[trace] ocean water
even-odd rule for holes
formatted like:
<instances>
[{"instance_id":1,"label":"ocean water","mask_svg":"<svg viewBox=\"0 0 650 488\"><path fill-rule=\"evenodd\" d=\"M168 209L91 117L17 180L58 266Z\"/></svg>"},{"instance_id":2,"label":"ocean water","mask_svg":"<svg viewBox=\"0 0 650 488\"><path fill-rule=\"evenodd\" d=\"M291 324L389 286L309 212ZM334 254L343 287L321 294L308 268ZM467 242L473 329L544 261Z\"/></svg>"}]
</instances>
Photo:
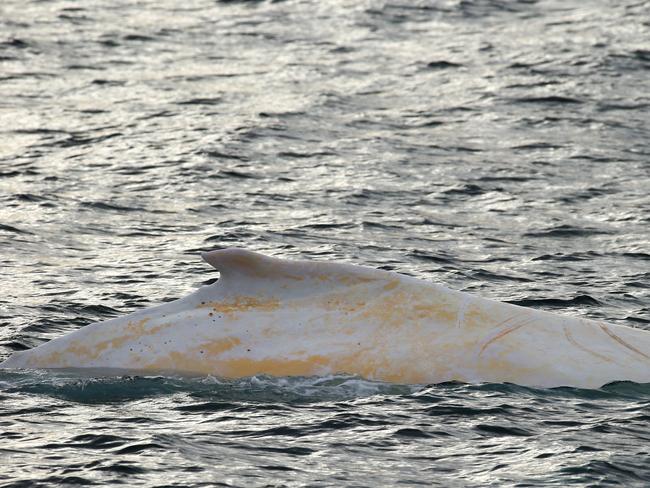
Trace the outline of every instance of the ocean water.
<instances>
[{"instance_id":1,"label":"ocean water","mask_svg":"<svg viewBox=\"0 0 650 488\"><path fill-rule=\"evenodd\" d=\"M650 8L648 1L507 0L218 1L212 0L2 0L0 12L0 359L91 323L179 297L219 276L198 258L200 251L237 246L287 258L345 261L393 270L487 297L561 313L650 329ZM392 385L344 375L321 378L254 378L94 377L39 371L0 372L0 487L88 485L165 486L647 486L650 482L650 385L615 383L596 390L527 388L506 384Z\"/></svg>"}]
</instances>

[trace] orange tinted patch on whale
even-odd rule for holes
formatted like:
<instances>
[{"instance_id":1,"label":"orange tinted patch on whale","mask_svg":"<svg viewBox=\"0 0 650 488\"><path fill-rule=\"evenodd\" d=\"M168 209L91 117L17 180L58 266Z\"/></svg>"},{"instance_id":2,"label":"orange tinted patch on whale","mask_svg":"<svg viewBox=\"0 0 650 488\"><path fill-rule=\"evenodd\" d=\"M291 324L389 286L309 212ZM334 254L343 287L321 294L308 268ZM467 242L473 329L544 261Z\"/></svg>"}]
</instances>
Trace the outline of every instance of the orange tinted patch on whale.
<instances>
[{"instance_id":1,"label":"orange tinted patch on whale","mask_svg":"<svg viewBox=\"0 0 650 488\"><path fill-rule=\"evenodd\" d=\"M141 320L134 323L134 322L129 321L127 324L126 330L134 334L143 334L145 331L145 327L146 323L151 319L147 318L146 318Z\"/></svg>"},{"instance_id":2,"label":"orange tinted patch on whale","mask_svg":"<svg viewBox=\"0 0 650 488\"><path fill-rule=\"evenodd\" d=\"M333 373L344 374L344 373L357 375L369 379L377 379L381 380L379 372L386 369L389 364L387 360L381 356L374 356L367 353L368 349L364 348L363 350L347 355L336 358L333 367Z\"/></svg>"},{"instance_id":3,"label":"orange tinted patch on whale","mask_svg":"<svg viewBox=\"0 0 650 488\"><path fill-rule=\"evenodd\" d=\"M30 359L30 362L33 367L70 367L73 363L71 359L76 358L85 360L94 359L93 349L76 340L69 343L65 349L54 351L41 357L34 359Z\"/></svg>"},{"instance_id":4,"label":"orange tinted patch on whale","mask_svg":"<svg viewBox=\"0 0 650 488\"><path fill-rule=\"evenodd\" d=\"M339 284L346 286L355 286L370 283L378 280L377 278L352 274L346 274L334 272L322 273L310 274L309 277L311 280L315 280L323 282L329 282Z\"/></svg>"},{"instance_id":5,"label":"orange tinted patch on whale","mask_svg":"<svg viewBox=\"0 0 650 488\"><path fill-rule=\"evenodd\" d=\"M371 303L361 317L378 324L396 327L412 321L420 323L427 321L432 321L442 324L455 324L458 314L458 305L446 297L430 293L419 293L406 286L401 286L400 280L393 280L383 287L384 293Z\"/></svg>"},{"instance_id":6,"label":"orange tinted patch on whale","mask_svg":"<svg viewBox=\"0 0 650 488\"><path fill-rule=\"evenodd\" d=\"M189 373L214 375L229 378L237 378L264 374L281 377L286 376L311 376L332 373L351 374L370 379L407 384L426 383L431 376L431 368L443 368L435 374L442 379L461 379L463 378L451 378L446 366L430 363L423 366L418 362L407 362L397 365L387 358L376 354L369 348L354 351L348 354L329 357L319 354L306 356L304 351L294 351L291 358L272 358L256 359L244 357L221 359L216 356L241 344L239 339L232 337L199 346L189 355L176 352L171 352L165 357L142 367L146 370L155 371L173 370ZM202 348L205 354L197 355L198 348Z\"/></svg>"},{"instance_id":7,"label":"orange tinted patch on whale","mask_svg":"<svg viewBox=\"0 0 650 488\"><path fill-rule=\"evenodd\" d=\"M377 280L375 278L368 277L364 276L360 276L351 274L342 274L340 275L336 275L336 280L340 283L347 286L354 286L369 283Z\"/></svg>"},{"instance_id":8,"label":"orange tinted patch on whale","mask_svg":"<svg viewBox=\"0 0 650 488\"><path fill-rule=\"evenodd\" d=\"M228 337L223 339L206 342L199 345L194 348L195 351L203 352L207 357L217 356L224 352L228 351L241 344L241 340L236 337Z\"/></svg>"},{"instance_id":9,"label":"orange tinted patch on whale","mask_svg":"<svg viewBox=\"0 0 650 488\"><path fill-rule=\"evenodd\" d=\"M222 361L215 365L217 369L213 374L233 378L252 376L258 374L267 374L275 376L310 376L330 373L335 374L353 374L369 379L407 384L412 383L426 383L428 374L423 373L427 368L419 368L415 365L404 364L398 367L385 358L379 358L375 355L370 354L366 355L358 351L347 355L329 358L321 355L314 355L299 359L269 359L257 360L245 358L239 358Z\"/></svg>"},{"instance_id":10,"label":"orange tinted patch on whale","mask_svg":"<svg viewBox=\"0 0 650 488\"><path fill-rule=\"evenodd\" d=\"M276 311L280 306L280 302L276 299L261 299L251 296L239 296L233 300L221 302L205 302L198 306L201 308L209 307L215 312L229 315L252 310L261 311Z\"/></svg>"},{"instance_id":11,"label":"orange tinted patch on whale","mask_svg":"<svg viewBox=\"0 0 650 488\"><path fill-rule=\"evenodd\" d=\"M150 319L146 318L136 322L129 321L125 328L126 334L98 343L95 347L98 353L110 346L113 347L120 347L128 341L139 337L157 332L162 326L155 327L154 330L147 332L145 326Z\"/></svg>"},{"instance_id":12,"label":"orange tinted patch on whale","mask_svg":"<svg viewBox=\"0 0 650 488\"><path fill-rule=\"evenodd\" d=\"M399 280L395 279L384 285L383 290L385 291L389 291L395 289L398 285L399 287Z\"/></svg>"},{"instance_id":13,"label":"orange tinted patch on whale","mask_svg":"<svg viewBox=\"0 0 650 488\"><path fill-rule=\"evenodd\" d=\"M191 373L209 374L211 369L209 364L199 358L175 351L171 351L167 356L145 366L144 369L158 371L173 370Z\"/></svg>"},{"instance_id":14,"label":"orange tinted patch on whale","mask_svg":"<svg viewBox=\"0 0 650 488\"><path fill-rule=\"evenodd\" d=\"M270 338L279 334L281 331L274 327L266 327L261 331L261 335L265 337L266 338Z\"/></svg>"},{"instance_id":15,"label":"orange tinted patch on whale","mask_svg":"<svg viewBox=\"0 0 650 488\"><path fill-rule=\"evenodd\" d=\"M449 324L455 323L457 319L458 311L448 303L416 303L412 308L413 314L413 318L420 319L430 319Z\"/></svg>"},{"instance_id":16,"label":"orange tinted patch on whale","mask_svg":"<svg viewBox=\"0 0 650 488\"><path fill-rule=\"evenodd\" d=\"M430 361L423 367L417 358L411 358L406 362L397 363L383 355L378 355L370 348L365 348L350 354L333 358L331 365L332 373L357 375L367 379L406 384L426 383L433 373L437 376L444 377L445 372L437 371L436 365Z\"/></svg>"},{"instance_id":17,"label":"orange tinted patch on whale","mask_svg":"<svg viewBox=\"0 0 650 488\"><path fill-rule=\"evenodd\" d=\"M95 359L94 349L86 345L79 341L72 341L64 351L64 353L68 353L74 355L78 357L83 357L91 359Z\"/></svg>"},{"instance_id":18,"label":"orange tinted patch on whale","mask_svg":"<svg viewBox=\"0 0 650 488\"><path fill-rule=\"evenodd\" d=\"M466 307L463 316L463 323L459 325L469 328L482 328L494 321L494 318L486 310L475 303L469 303Z\"/></svg>"},{"instance_id":19,"label":"orange tinted patch on whale","mask_svg":"<svg viewBox=\"0 0 650 488\"><path fill-rule=\"evenodd\" d=\"M185 352L171 351L165 356L159 358L143 366L143 369L153 371L168 371L175 370L190 373L213 374L219 374L217 366L219 359L219 355L232 349L241 344L240 338L234 337L227 337L222 339L206 342L195 347L186 353Z\"/></svg>"},{"instance_id":20,"label":"orange tinted patch on whale","mask_svg":"<svg viewBox=\"0 0 650 488\"><path fill-rule=\"evenodd\" d=\"M42 357L29 357L29 366L37 368L44 367L67 367L69 364L67 360L63 357L63 351L54 351Z\"/></svg>"},{"instance_id":21,"label":"orange tinted patch on whale","mask_svg":"<svg viewBox=\"0 0 650 488\"><path fill-rule=\"evenodd\" d=\"M329 372L329 367L330 361L327 357L320 355L314 355L301 359L265 359L257 360L246 358L239 358L220 361L218 365L219 371L217 374L227 377L236 378L241 377L252 376L258 374L267 374L275 376L312 376Z\"/></svg>"},{"instance_id":22,"label":"orange tinted patch on whale","mask_svg":"<svg viewBox=\"0 0 650 488\"><path fill-rule=\"evenodd\" d=\"M127 333L116 337L99 342L94 347L93 358L95 359L103 352L108 349L116 349L121 347L125 344L145 336L151 336L166 328L170 328L173 324L169 322L148 328L145 327L146 323L151 319L145 318L135 323L129 322L125 329Z\"/></svg>"},{"instance_id":23,"label":"orange tinted patch on whale","mask_svg":"<svg viewBox=\"0 0 650 488\"><path fill-rule=\"evenodd\" d=\"M378 324L393 326L400 326L411 321L433 321L450 324L455 323L457 315L457 311L453 304L442 302L439 303L423 297L413 297L412 295L403 291L396 289L368 306L362 317Z\"/></svg>"},{"instance_id":24,"label":"orange tinted patch on whale","mask_svg":"<svg viewBox=\"0 0 650 488\"><path fill-rule=\"evenodd\" d=\"M370 304L361 315L362 318L373 322L379 325L391 326L392 327L398 326L404 323L405 319L404 315L408 309L405 302L407 298L403 292L393 292L381 297L381 299Z\"/></svg>"},{"instance_id":25,"label":"orange tinted patch on whale","mask_svg":"<svg viewBox=\"0 0 650 488\"><path fill-rule=\"evenodd\" d=\"M322 299L321 306L328 311L333 311L345 313L350 313L358 311L364 308L367 304L365 298L356 298L350 295L336 294L330 294Z\"/></svg>"}]
</instances>

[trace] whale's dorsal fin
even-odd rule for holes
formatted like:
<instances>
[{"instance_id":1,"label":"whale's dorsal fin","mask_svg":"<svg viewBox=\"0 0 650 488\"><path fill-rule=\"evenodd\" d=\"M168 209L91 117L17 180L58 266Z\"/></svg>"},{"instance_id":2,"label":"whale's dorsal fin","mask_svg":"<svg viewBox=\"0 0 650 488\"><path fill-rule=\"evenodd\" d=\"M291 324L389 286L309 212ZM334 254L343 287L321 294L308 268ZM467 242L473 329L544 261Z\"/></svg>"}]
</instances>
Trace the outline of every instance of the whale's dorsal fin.
<instances>
[{"instance_id":1,"label":"whale's dorsal fin","mask_svg":"<svg viewBox=\"0 0 650 488\"><path fill-rule=\"evenodd\" d=\"M233 248L221 249L202 253L201 257L208 263L220 272L222 278L226 279L231 276L242 275L254 278L266 278L270 277L272 267L277 267L277 263L282 261L265 255L243 249Z\"/></svg>"},{"instance_id":2,"label":"whale's dorsal fin","mask_svg":"<svg viewBox=\"0 0 650 488\"><path fill-rule=\"evenodd\" d=\"M380 280L394 280L398 275L388 272L349 264L279 259L243 249L230 248L202 253L202 258L220 272L222 281L233 284L236 282L247 287L258 281L268 287L268 281L281 282L284 286L299 287L305 286L305 281L330 287L335 286L348 286Z\"/></svg>"}]
</instances>

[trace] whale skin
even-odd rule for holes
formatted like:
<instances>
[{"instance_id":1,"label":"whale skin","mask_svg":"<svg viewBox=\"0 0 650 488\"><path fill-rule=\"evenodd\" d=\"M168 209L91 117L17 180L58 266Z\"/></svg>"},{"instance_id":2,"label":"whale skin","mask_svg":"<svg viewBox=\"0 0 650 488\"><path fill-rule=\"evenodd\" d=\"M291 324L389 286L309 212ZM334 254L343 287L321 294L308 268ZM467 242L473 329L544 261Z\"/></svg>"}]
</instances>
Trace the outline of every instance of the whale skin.
<instances>
[{"instance_id":1,"label":"whale skin","mask_svg":"<svg viewBox=\"0 0 650 488\"><path fill-rule=\"evenodd\" d=\"M203 253L203 259L220 271L219 280L175 301L86 326L29 350L17 352L0 364L0 368L46 369L68 369L101 372L127 371L142 374L212 375L229 379L263 374L279 376L307 376L346 373L387 382L422 384L446 382L508 382L526 386L598 388L612 381L650 382L650 331L546 312L490 300L392 272L344 263L283 260L241 249L226 249Z\"/></svg>"}]
</instances>

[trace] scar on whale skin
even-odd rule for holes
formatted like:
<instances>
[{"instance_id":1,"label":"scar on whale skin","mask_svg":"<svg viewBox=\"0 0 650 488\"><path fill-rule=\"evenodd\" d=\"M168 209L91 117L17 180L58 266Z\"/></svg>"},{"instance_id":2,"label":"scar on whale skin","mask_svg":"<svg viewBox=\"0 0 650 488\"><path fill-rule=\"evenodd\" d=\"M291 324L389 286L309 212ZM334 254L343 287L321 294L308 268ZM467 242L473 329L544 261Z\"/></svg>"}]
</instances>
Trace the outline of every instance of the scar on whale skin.
<instances>
[{"instance_id":1,"label":"scar on whale skin","mask_svg":"<svg viewBox=\"0 0 650 488\"><path fill-rule=\"evenodd\" d=\"M615 334L605 325L601 324L600 327L606 334L618 343L633 352L645 358L646 359L650 359L650 355L647 355L635 347L631 345Z\"/></svg>"}]
</instances>

